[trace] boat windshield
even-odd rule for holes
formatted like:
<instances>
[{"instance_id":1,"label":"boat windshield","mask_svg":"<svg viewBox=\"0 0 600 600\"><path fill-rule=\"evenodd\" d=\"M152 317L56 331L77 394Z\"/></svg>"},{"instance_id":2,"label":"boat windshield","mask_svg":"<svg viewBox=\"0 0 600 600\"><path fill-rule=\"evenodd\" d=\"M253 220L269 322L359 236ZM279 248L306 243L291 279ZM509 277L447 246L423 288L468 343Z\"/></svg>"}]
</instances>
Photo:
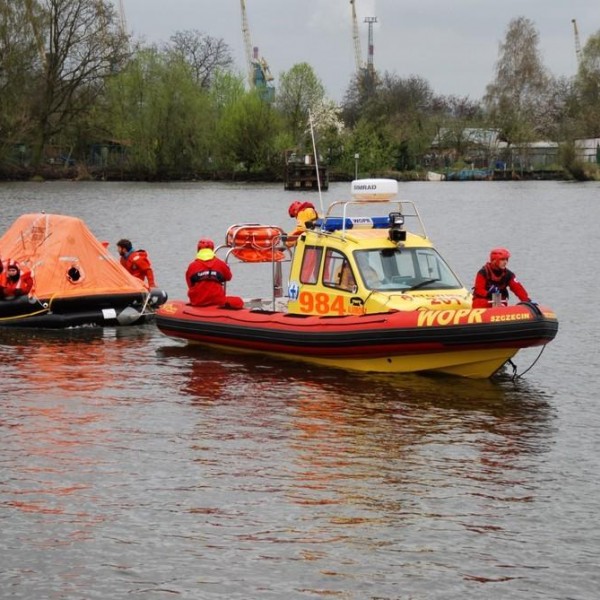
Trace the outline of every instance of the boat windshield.
<instances>
[{"instance_id":1,"label":"boat windshield","mask_svg":"<svg viewBox=\"0 0 600 600\"><path fill-rule=\"evenodd\" d=\"M359 271L366 288L373 290L406 292L420 289L427 290L441 290L460 289L464 287L434 248L387 248L355 251L354 254Z\"/></svg>"}]
</instances>

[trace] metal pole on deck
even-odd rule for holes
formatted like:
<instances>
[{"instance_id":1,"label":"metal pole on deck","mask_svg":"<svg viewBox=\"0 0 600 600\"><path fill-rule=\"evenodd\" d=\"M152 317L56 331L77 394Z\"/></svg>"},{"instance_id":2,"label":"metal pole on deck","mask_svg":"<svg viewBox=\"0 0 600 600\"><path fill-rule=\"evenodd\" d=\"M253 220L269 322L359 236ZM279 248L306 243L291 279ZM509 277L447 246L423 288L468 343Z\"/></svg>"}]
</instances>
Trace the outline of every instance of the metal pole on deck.
<instances>
[{"instance_id":1,"label":"metal pole on deck","mask_svg":"<svg viewBox=\"0 0 600 600\"><path fill-rule=\"evenodd\" d=\"M321 190L320 174L319 169L319 165L315 139L312 117L310 109L308 113L309 117L309 122L311 134L313 149L313 153L315 161L316 174L318 190L320 203L321 215L325 214Z\"/></svg>"}]
</instances>

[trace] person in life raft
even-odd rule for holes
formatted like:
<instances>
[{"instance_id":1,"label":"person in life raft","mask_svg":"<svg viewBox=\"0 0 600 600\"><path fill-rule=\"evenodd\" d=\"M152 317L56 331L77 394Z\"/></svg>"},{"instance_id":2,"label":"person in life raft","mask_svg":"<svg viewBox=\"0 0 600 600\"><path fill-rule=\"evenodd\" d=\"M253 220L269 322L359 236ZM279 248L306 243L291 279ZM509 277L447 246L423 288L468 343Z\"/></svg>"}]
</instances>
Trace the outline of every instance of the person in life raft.
<instances>
[{"instance_id":1,"label":"person in life raft","mask_svg":"<svg viewBox=\"0 0 600 600\"><path fill-rule=\"evenodd\" d=\"M151 262L146 251L142 249L137 250L133 249L132 242L127 239L120 239L117 243L117 249L120 256L120 263L130 274L144 282L148 289L156 287L156 284Z\"/></svg>"},{"instance_id":2,"label":"person in life raft","mask_svg":"<svg viewBox=\"0 0 600 600\"><path fill-rule=\"evenodd\" d=\"M7 260L4 266L0 258L0 299L5 300L12 300L20 296L28 295L33 287L33 279L29 270L21 267L17 261L13 260Z\"/></svg>"},{"instance_id":3,"label":"person in life raft","mask_svg":"<svg viewBox=\"0 0 600 600\"><path fill-rule=\"evenodd\" d=\"M472 308L487 308L493 305L494 296L499 294L501 305L508 305L509 289L523 302L532 302L526 289L517 279L515 274L506 267L511 253L504 248L496 248L491 250L489 260L477 273L473 290Z\"/></svg>"},{"instance_id":4,"label":"person in life raft","mask_svg":"<svg viewBox=\"0 0 600 600\"><path fill-rule=\"evenodd\" d=\"M227 296L225 292L225 283L233 278L230 268L226 262L216 256L214 250L214 242L206 237L198 240L196 257L188 266L185 277L188 288L189 303L193 306L216 306L234 309L239 309L243 307L243 299L236 296Z\"/></svg>"},{"instance_id":5,"label":"person in life raft","mask_svg":"<svg viewBox=\"0 0 600 600\"><path fill-rule=\"evenodd\" d=\"M290 205L288 209L289 216L296 219L296 224L294 229L287 234L286 245L289 247L293 247L296 243L297 239L307 228L307 222L317 220L318 215L313 204L309 202L294 201Z\"/></svg>"}]
</instances>

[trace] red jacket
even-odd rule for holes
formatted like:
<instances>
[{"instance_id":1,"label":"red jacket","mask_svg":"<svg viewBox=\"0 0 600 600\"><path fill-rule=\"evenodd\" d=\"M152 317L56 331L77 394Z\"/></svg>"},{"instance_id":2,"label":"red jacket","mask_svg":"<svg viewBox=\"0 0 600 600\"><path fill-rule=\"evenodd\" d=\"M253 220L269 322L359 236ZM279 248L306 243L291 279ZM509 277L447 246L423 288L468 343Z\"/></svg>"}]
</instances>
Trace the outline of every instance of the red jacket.
<instances>
[{"instance_id":1,"label":"red jacket","mask_svg":"<svg viewBox=\"0 0 600 600\"><path fill-rule=\"evenodd\" d=\"M503 304L507 304L509 295L508 288L518 297L520 301L530 301L529 295L524 287L517 279L514 273L507 269L495 269L489 261L479 270L476 276L473 292L473 300L472 304L473 308L487 308L491 306L492 294L496 289L500 293Z\"/></svg>"},{"instance_id":2,"label":"red jacket","mask_svg":"<svg viewBox=\"0 0 600 600\"><path fill-rule=\"evenodd\" d=\"M0 299L12 299L29 293L33 287L33 280L30 271L17 265L17 276L12 278L8 276L8 267L6 263L0 275Z\"/></svg>"},{"instance_id":3,"label":"red jacket","mask_svg":"<svg viewBox=\"0 0 600 600\"><path fill-rule=\"evenodd\" d=\"M143 281L147 280L148 287L151 288L156 286L152 266L147 253L145 250L139 249L141 250L133 250L126 255L120 257L120 263L130 274Z\"/></svg>"},{"instance_id":4,"label":"red jacket","mask_svg":"<svg viewBox=\"0 0 600 600\"><path fill-rule=\"evenodd\" d=\"M226 303L226 297L224 287L224 283L232 279L232 274L230 268L224 261L217 257L211 253L213 257L207 260L202 260L197 258L189 264L186 273L186 280L188 287L188 295L191 305L196 306L208 306L213 305L220 306Z\"/></svg>"}]
</instances>

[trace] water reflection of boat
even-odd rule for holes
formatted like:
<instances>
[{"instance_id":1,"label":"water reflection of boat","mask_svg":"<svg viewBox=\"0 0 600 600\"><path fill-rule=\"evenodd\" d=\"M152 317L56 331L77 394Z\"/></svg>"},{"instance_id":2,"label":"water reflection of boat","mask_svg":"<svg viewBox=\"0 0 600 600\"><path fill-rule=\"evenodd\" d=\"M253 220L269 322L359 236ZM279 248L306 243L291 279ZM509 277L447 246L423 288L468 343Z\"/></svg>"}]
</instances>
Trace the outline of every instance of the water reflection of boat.
<instances>
[{"instance_id":1,"label":"water reflection of boat","mask_svg":"<svg viewBox=\"0 0 600 600\"><path fill-rule=\"evenodd\" d=\"M167 300L167 294L161 289L147 290L142 282L129 274L108 251L104 244L97 240L82 220L68 216L39 213L24 215L17 219L0 239L0 256L4 259L16 260L22 267L31 270L35 284L29 295L10 300L0 300L0 327L25 327L58 328L83 325L122 325L141 324L154 314L154 309Z\"/></svg>"},{"instance_id":2,"label":"water reflection of boat","mask_svg":"<svg viewBox=\"0 0 600 600\"><path fill-rule=\"evenodd\" d=\"M409 480L419 481L423 474L441 468L440 477L484 480L501 478L503 487L520 456L546 453L553 435L553 411L548 394L525 382L457 379L452 387L438 377L425 377L412 374L390 375L342 371L248 354L231 354L214 349L204 349L194 346L162 347L158 352L162 362L176 366L168 383L179 390L180 397L204 412L198 423L198 439L214 438L220 442L239 429L239 423L244 422L244 438L251 444L253 439L262 445L268 436L285 429L287 442L285 453L298 475L293 495L299 502L315 502L323 493L330 503L340 502L339 493L348 486L335 484L337 480L353 481L361 488L361 480L384 476L405 486ZM454 454L456 446L467 445L473 453L468 459L458 460Z\"/></svg>"},{"instance_id":3,"label":"water reflection of boat","mask_svg":"<svg viewBox=\"0 0 600 600\"><path fill-rule=\"evenodd\" d=\"M473 308L470 294L436 250L428 237L416 207L412 202L396 200L397 181L375 179L353 181L351 201L332 203L324 217L317 220L298 239L291 260L287 298L281 297L281 258L272 258L286 250L281 234L265 238L266 226L248 225L261 234L260 244L253 244L248 234L239 246L228 236L226 244L218 249L228 258L238 256L248 245L263 250L268 240L268 252L263 252L273 264L273 298L249 300L240 311L215 306L194 307L181 300L166 302L156 313L156 324L167 336L237 351L257 352L339 368L386 373L435 372L473 378L490 378L522 348L545 345L555 337L559 323L552 309L527 303L489 308ZM380 211L388 214L374 216L371 211Z\"/></svg>"},{"instance_id":4,"label":"water reflection of boat","mask_svg":"<svg viewBox=\"0 0 600 600\"><path fill-rule=\"evenodd\" d=\"M455 379L452 386L447 386L447 379L439 376L421 376L414 374L385 374L331 369L317 365L308 365L279 358L250 354L232 353L222 349L180 345L159 347L158 353L161 358L177 362L179 375L186 372L181 389L192 398L206 398L213 404L239 396L246 387L276 389L278 397L296 402L299 390L305 387L311 390L318 389L320 395L329 394L343 400L345 408L360 407L361 411L382 411L396 410L400 404L407 410L436 409L463 412L485 412L496 415L518 414L524 417L529 409L532 413L547 412L550 406L548 396L524 380L515 383L513 379L500 377L490 380ZM256 394L246 392L242 397L252 405L258 401Z\"/></svg>"}]
</instances>

